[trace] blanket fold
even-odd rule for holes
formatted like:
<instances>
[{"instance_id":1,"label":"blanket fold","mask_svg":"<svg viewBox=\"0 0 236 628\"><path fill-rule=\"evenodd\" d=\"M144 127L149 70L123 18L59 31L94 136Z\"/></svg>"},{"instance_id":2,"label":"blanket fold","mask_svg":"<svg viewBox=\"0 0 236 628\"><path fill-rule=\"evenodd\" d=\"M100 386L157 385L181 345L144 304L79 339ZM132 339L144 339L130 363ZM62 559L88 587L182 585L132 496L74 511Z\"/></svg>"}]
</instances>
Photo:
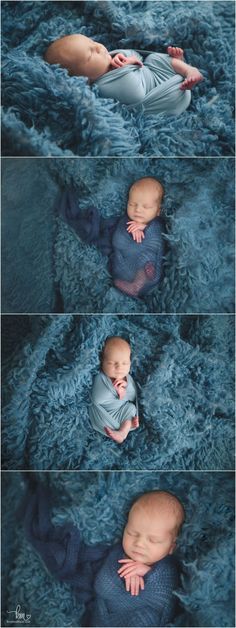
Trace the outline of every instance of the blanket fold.
<instances>
[{"instance_id":1,"label":"blanket fold","mask_svg":"<svg viewBox=\"0 0 236 628\"><path fill-rule=\"evenodd\" d=\"M64 189L59 199L58 199L56 208L59 214L75 231L84 243L94 245L100 250L103 255L109 255L112 250L112 236L115 228L118 221L118 217L104 218L99 214L99 210L95 207L90 207L85 210L82 210L77 200L75 190L71 188L67 189Z\"/></svg>"},{"instance_id":2,"label":"blanket fold","mask_svg":"<svg viewBox=\"0 0 236 628\"><path fill-rule=\"evenodd\" d=\"M109 53L113 56L118 53L123 53L128 57L135 53L143 62L143 66L133 65L128 65L110 71L98 78L95 82L99 89L100 95L105 98L113 98L130 107L142 107L145 113L150 114L169 113L167 114L178 115L184 112L190 104L191 98L191 90L180 90L180 86L183 81L183 77L175 72L172 66L171 57L167 54L158 53L144 50L142 51L117 49Z\"/></svg>"},{"instance_id":3,"label":"blanket fold","mask_svg":"<svg viewBox=\"0 0 236 628\"><path fill-rule=\"evenodd\" d=\"M94 594L93 589L93 583L95 575L109 549L107 545L100 543L93 546L88 546L82 541L79 529L70 522L56 528L51 521L52 496L48 488L37 482L30 482L27 486L26 493L19 512L20 516L23 521L26 536L28 540L41 557L50 573L60 581L66 582L75 588L76 595L81 603L89 602L92 598Z\"/></svg>"}]
</instances>

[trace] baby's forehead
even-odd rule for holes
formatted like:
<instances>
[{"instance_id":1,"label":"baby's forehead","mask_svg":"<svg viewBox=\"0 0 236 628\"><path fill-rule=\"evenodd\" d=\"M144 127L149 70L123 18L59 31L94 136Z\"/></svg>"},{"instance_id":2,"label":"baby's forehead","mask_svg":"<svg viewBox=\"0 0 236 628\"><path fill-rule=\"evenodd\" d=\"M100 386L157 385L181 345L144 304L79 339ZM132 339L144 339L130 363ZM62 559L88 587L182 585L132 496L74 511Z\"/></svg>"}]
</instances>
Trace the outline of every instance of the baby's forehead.
<instances>
[{"instance_id":1,"label":"baby's forehead","mask_svg":"<svg viewBox=\"0 0 236 628\"><path fill-rule=\"evenodd\" d=\"M162 187L160 183L156 180L152 179L145 179L145 178L137 181L130 187L129 191L129 195L136 193L135 194L146 192L152 193L157 196L161 194L162 192Z\"/></svg>"},{"instance_id":2,"label":"baby's forehead","mask_svg":"<svg viewBox=\"0 0 236 628\"><path fill-rule=\"evenodd\" d=\"M92 42L92 40L86 36L78 33L79 34L74 34L67 36L64 37L59 40L58 39L58 44L61 48L70 49L77 49L78 47L82 50L86 49Z\"/></svg>"},{"instance_id":3,"label":"baby's forehead","mask_svg":"<svg viewBox=\"0 0 236 628\"><path fill-rule=\"evenodd\" d=\"M127 343L121 339L117 339L115 340L107 341L104 346L103 353L104 355L110 353L122 352L123 353L130 353L131 349L128 343Z\"/></svg>"},{"instance_id":4,"label":"baby's forehead","mask_svg":"<svg viewBox=\"0 0 236 628\"><path fill-rule=\"evenodd\" d=\"M178 519L178 512L168 500L155 498L157 496L148 496L148 499L141 499L134 503L131 508L129 512L128 518L133 521L135 520L137 521L143 518L147 521L154 523L156 519L156 521L161 524L163 522L169 521L170 525L175 524Z\"/></svg>"}]
</instances>

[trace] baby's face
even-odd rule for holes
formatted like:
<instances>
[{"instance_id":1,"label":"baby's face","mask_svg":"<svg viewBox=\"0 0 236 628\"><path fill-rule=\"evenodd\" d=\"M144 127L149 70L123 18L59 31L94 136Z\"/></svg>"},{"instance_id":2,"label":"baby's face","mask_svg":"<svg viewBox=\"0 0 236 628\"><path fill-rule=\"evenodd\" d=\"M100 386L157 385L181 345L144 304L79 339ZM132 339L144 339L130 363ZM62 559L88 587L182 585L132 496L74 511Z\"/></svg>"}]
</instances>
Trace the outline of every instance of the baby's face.
<instances>
[{"instance_id":1,"label":"baby's face","mask_svg":"<svg viewBox=\"0 0 236 628\"><path fill-rule=\"evenodd\" d=\"M96 80L100 76L108 71L111 61L111 57L107 49L102 45L83 35L73 35L69 37L68 36L67 49L66 53L72 68L71 73L78 76L86 76L92 80Z\"/></svg>"},{"instance_id":2,"label":"baby's face","mask_svg":"<svg viewBox=\"0 0 236 628\"><path fill-rule=\"evenodd\" d=\"M157 189L152 186L146 185L145 184L141 185L136 184L132 187L129 193L128 203L127 208L127 213L129 218L134 221L138 223L147 224L152 220L157 217L160 213L161 201L161 195Z\"/></svg>"},{"instance_id":3,"label":"baby's face","mask_svg":"<svg viewBox=\"0 0 236 628\"><path fill-rule=\"evenodd\" d=\"M167 515L163 514L158 515L143 508L135 507L130 511L126 526L124 531L122 543L125 554L133 560L149 565L151 565L172 553L175 547L175 535L173 532L173 520L172 523Z\"/></svg>"},{"instance_id":4,"label":"baby's face","mask_svg":"<svg viewBox=\"0 0 236 628\"><path fill-rule=\"evenodd\" d=\"M111 346L106 348L103 356L102 365L102 370L108 377L118 379L122 379L128 375L130 368L131 361L130 360L130 350L128 346L120 345L122 346L116 345L118 346Z\"/></svg>"}]
</instances>

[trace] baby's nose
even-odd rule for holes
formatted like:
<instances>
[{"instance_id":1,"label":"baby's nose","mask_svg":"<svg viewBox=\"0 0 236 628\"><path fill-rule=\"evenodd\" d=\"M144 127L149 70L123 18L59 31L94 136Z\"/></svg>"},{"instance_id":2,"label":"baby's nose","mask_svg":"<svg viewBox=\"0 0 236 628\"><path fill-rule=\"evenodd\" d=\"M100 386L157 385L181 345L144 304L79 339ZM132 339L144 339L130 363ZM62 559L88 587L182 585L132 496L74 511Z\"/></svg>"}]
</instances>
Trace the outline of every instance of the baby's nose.
<instances>
[{"instance_id":1,"label":"baby's nose","mask_svg":"<svg viewBox=\"0 0 236 628\"><path fill-rule=\"evenodd\" d=\"M139 538L136 538L135 544L136 546L142 548L140 547L144 547L145 544L145 540L141 537L137 537Z\"/></svg>"}]
</instances>

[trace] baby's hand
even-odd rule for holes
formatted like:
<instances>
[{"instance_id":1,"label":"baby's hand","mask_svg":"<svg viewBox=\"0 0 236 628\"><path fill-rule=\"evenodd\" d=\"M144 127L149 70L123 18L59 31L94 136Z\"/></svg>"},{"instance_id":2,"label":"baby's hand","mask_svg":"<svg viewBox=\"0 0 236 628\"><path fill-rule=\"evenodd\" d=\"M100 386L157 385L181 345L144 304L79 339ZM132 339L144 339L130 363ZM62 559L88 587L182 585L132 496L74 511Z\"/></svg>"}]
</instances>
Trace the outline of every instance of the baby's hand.
<instances>
[{"instance_id":1,"label":"baby's hand","mask_svg":"<svg viewBox=\"0 0 236 628\"><path fill-rule=\"evenodd\" d=\"M141 241L145 238L144 231L146 224L144 224L138 223L134 221L130 221L126 223L128 224L127 230L132 236L134 241L135 241L138 243L143 242Z\"/></svg>"},{"instance_id":2,"label":"baby's hand","mask_svg":"<svg viewBox=\"0 0 236 628\"><path fill-rule=\"evenodd\" d=\"M118 53L112 58L111 63L111 65L115 68L119 68L125 66L123 65L132 64L137 64L141 66L143 65L141 61L140 61L133 55L129 57L127 57L122 53Z\"/></svg>"},{"instance_id":3,"label":"baby's hand","mask_svg":"<svg viewBox=\"0 0 236 628\"><path fill-rule=\"evenodd\" d=\"M126 591L131 593L132 596L138 596L140 591L140 590L144 590L144 581L142 576L130 576L125 579L125 585Z\"/></svg>"},{"instance_id":4,"label":"baby's hand","mask_svg":"<svg viewBox=\"0 0 236 628\"><path fill-rule=\"evenodd\" d=\"M126 58L126 64L136 64L140 66L143 66L143 63L136 57L134 56L136 55L131 55L130 57Z\"/></svg>"},{"instance_id":5,"label":"baby's hand","mask_svg":"<svg viewBox=\"0 0 236 628\"><path fill-rule=\"evenodd\" d=\"M123 563L122 567L118 570L118 573L122 579L123 576L125 579L130 577L133 576L139 576L143 577L144 576L150 571L151 567L143 563L138 562L130 559L122 559L118 560L119 563Z\"/></svg>"},{"instance_id":6,"label":"baby's hand","mask_svg":"<svg viewBox=\"0 0 236 628\"><path fill-rule=\"evenodd\" d=\"M113 384L121 400L125 397L127 385L127 383L125 380L121 379L116 379Z\"/></svg>"}]
</instances>

